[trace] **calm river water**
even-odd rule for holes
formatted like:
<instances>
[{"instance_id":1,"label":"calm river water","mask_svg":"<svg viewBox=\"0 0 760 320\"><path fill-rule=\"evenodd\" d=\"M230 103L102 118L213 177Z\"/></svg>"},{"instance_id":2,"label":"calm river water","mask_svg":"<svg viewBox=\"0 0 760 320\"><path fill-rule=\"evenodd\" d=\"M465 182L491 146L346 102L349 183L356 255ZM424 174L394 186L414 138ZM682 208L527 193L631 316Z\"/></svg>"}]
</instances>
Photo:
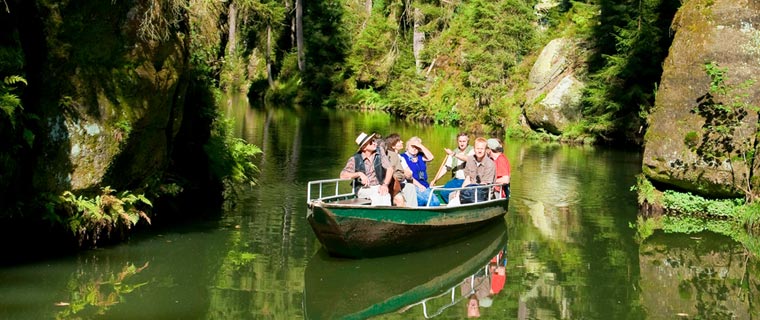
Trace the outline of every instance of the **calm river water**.
<instances>
[{"instance_id":1,"label":"calm river water","mask_svg":"<svg viewBox=\"0 0 760 320\"><path fill-rule=\"evenodd\" d=\"M636 194L630 190L641 167L641 154L637 152L508 141L505 152L512 165L512 197L505 223L445 246L409 255L366 260L336 260L325 255L306 221L306 182L337 177L347 158L356 150L354 139L359 132L400 133L405 139L417 134L436 156L428 171L433 176L443 159L443 147L453 147L457 129L409 124L381 114L365 112L251 109L245 101L231 101L225 111L235 119L235 128L241 137L261 147L265 153L255 161L260 169L259 185L240 194L237 205L226 208L221 219L195 222L159 232L137 235L122 245L83 252L78 255L0 269L0 319L334 319L346 316L355 318L416 319L434 315L441 319L466 319L471 296L482 319L757 319L758 263L741 246L724 237L709 234L681 235L657 233L640 244L635 240ZM500 286L495 266L505 266L505 283Z\"/></svg>"}]
</instances>

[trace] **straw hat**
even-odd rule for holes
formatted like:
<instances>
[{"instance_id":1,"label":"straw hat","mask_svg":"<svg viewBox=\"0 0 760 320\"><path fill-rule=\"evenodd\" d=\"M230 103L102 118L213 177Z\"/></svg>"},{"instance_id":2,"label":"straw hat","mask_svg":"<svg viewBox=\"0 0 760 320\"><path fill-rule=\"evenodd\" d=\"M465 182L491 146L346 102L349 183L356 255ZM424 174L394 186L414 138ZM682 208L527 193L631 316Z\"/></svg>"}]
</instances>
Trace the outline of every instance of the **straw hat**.
<instances>
[{"instance_id":1,"label":"straw hat","mask_svg":"<svg viewBox=\"0 0 760 320\"><path fill-rule=\"evenodd\" d=\"M357 151L358 152L360 152L363 147L368 143L372 141L372 139L376 137L378 135L375 133L368 135L362 131L361 133L355 140L356 143L359 147Z\"/></svg>"}]
</instances>

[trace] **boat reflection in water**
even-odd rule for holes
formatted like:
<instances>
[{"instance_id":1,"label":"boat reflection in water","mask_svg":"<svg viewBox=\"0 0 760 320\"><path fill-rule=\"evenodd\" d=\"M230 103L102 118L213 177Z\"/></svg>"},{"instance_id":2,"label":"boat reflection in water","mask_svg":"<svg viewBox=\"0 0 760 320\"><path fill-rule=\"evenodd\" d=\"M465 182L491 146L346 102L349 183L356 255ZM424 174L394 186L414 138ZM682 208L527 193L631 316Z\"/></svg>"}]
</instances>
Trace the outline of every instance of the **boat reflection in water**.
<instances>
[{"instance_id":1,"label":"boat reflection in water","mask_svg":"<svg viewBox=\"0 0 760 320\"><path fill-rule=\"evenodd\" d=\"M503 276L503 268L496 268L506 260L503 254L507 239L506 229L503 220L482 229L471 237L461 239L449 244L422 251L400 255L360 260L331 257L322 247L308 262L305 273L304 298L304 314L307 319L364 319L396 311L413 314L415 318L436 316L448 308L461 303L464 309L464 300L470 305L468 312L475 312L477 308L490 306L494 294L504 286L492 285L494 278L498 281L499 277L490 277L499 270Z\"/></svg>"}]
</instances>

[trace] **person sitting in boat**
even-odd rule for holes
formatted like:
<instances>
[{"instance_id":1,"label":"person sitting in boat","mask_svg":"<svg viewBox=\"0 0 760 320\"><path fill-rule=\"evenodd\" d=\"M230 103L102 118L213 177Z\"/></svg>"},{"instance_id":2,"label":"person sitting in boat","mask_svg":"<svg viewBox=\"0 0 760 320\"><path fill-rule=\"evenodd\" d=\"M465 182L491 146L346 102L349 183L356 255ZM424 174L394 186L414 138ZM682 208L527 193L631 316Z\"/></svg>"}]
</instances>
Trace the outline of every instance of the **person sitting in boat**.
<instances>
[{"instance_id":1,"label":"person sitting in boat","mask_svg":"<svg viewBox=\"0 0 760 320\"><path fill-rule=\"evenodd\" d=\"M430 162L434 157L431 151L422 144L422 140L418 137L414 136L407 141L406 152L401 155L404 159L412 172L412 177L411 181L416 188L417 204L421 206L428 205L428 198L430 198L430 206L436 206L440 205L440 202L436 196L430 197L431 190L429 187L427 171L427 162Z\"/></svg>"},{"instance_id":2,"label":"person sitting in boat","mask_svg":"<svg viewBox=\"0 0 760 320\"><path fill-rule=\"evenodd\" d=\"M457 188L461 187L464 181L464 168L466 163L467 157L474 154L473 147L469 143L469 138L467 133L461 132L456 135L457 143L457 147L453 149L445 148L444 149L447 154L447 157L444 161L445 170L440 170L432 180L431 185L435 185L438 180L448 171L451 171L451 179L444 184L443 188ZM443 190L440 193L444 200L448 200L451 191Z\"/></svg>"},{"instance_id":3,"label":"person sitting in boat","mask_svg":"<svg viewBox=\"0 0 760 320\"><path fill-rule=\"evenodd\" d=\"M412 172L405 161L400 154L404 147L404 142L397 133L392 133L384 140L387 147L387 153L393 174L393 178L389 186L390 195L393 200L393 204L397 206L407 206L417 207L417 198L414 185L405 182L412 177Z\"/></svg>"},{"instance_id":4,"label":"person sitting in boat","mask_svg":"<svg viewBox=\"0 0 760 320\"><path fill-rule=\"evenodd\" d=\"M487 140L487 153L490 158L494 160L496 166L495 169L495 183L504 185L508 185L510 182L511 169L509 161L503 153L503 147L501 141L495 138L491 138ZM496 195L501 198L506 197L506 188L498 187L494 187Z\"/></svg>"},{"instance_id":5,"label":"person sitting in boat","mask_svg":"<svg viewBox=\"0 0 760 320\"><path fill-rule=\"evenodd\" d=\"M390 204L390 198L388 186L392 178L393 173L390 169L390 163L387 157L377 150L376 133L368 135L362 132L355 140L359 148L355 154L347 160L347 162L340 174L340 179L355 179L354 187L358 198L373 199L373 204L382 203Z\"/></svg>"},{"instance_id":6,"label":"person sitting in boat","mask_svg":"<svg viewBox=\"0 0 760 320\"><path fill-rule=\"evenodd\" d=\"M486 155L487 141L484 137L479 137L475 140L474 147L474 155L468 157L464 170L465 178L462 186L468 187L472 186L492 184L495 178L495 161ZM476 200L474 191L462 190L460 199L461 203L465 203L488 200L487 191L482 193L481 189L469 189L472 190L478 190ZM464 196L470 193L473 193L468 197Z\"/></svg>"}]
</instances>

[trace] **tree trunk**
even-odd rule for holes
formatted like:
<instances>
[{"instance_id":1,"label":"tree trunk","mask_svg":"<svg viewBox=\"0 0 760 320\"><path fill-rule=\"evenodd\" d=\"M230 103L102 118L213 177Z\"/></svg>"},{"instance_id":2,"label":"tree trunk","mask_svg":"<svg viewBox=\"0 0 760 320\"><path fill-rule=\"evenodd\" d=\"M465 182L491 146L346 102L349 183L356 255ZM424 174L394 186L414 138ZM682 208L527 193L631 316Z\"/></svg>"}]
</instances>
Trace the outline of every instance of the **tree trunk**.
<instances>
[{"instance_id":1,"label":"tree trunk","mask_svg":"<svg viewBox=\"0 0 760 320\"><path fill-rule=\"evenodd\" d=\"M272 29L271 24L267 24L267 42L266 59L266 65L268 82L271 89L274 89L274 84L272 72L271 53L272 50L271 45L271 37Z\"/></svg>"},{"instance_id":2,"label":"tree trunk","mask_svg":"<svg viewBox=\"0 0 760 320\"><path fill-rule=\"evenodd\" d=\"M424 15L419 8L414 8L414 20L413 43L413 52L415 60L416 72L420 74L422 62L420 56L420 54L424 47L425 36L424 32L420 31L421 28L424 21Z\"/></svg>"},{"instance_id":3,"label":"tree trunk","mask_svg":"<svg viewBox=\"0 0 760 320\"><path fill-rule=\"evenodd\" d=\"M373 2L372 4L372 0L366 0L365 3L365 9L367 14L370 15L371 15L372 8Z\"/></svg>"},{"instance_id":4,"label":"tree trunk","mask_svg":"<svg viewBox=\"0 0 760 320\"><path fill-rule=\"evenodd\" d=\"M304 53L303 25L303 14L302 10L303 4L303 0L296 0L296 38L297 48L298 66L300 71L302 72L306 69Z\"/></svg>"},{"instance_id":5,"label":"tree trunk","mask_svg":"<svg viewBox=\"0 0 760 320\"><path fill-rule=\"evenodd\" d=\"M229 30L228 35L227 54L231 55L235 52L236 48L236 35L237 13L237 6L235 2L231 2L228 11L228 22Z\"/></svg>"},{"instance_id":6,"label":"tree trunk","mask_svg":"<svg viewBox=\"0 0 760 320\"><path fill-rule=\"evenodd\" d=\"M291 41L290 46L291 49L296 47L296 19L295 14L290 14L291 12L295 12L294 8L295 4L295 0L284 0L285 11L288 12L287 17L289 18L290 36Z\"/></svg>"}]
</instances>

